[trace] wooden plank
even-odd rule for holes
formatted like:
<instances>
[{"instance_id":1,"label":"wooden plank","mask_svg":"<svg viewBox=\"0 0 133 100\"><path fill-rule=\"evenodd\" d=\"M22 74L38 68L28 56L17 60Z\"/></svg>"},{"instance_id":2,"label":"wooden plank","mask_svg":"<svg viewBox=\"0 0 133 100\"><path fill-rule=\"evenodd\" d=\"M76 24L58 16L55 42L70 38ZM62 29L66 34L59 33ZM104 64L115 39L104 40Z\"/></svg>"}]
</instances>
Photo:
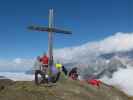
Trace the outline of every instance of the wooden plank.
<instances>
[{"instance_id":1,"label":"wooden plank","mask_svg":"<svg viewBox=\"0 0 133 100\"><path fill-rule=\"evenodd\" d=\"M72 32L71 31L63 30L64 29L51 28L42 26L32 25L33 26L29 26L28 29L38 31L40 31L45 32L43 31L50 32L59 33L68 34L72 34Z\"/></svg>"}]
</instances>

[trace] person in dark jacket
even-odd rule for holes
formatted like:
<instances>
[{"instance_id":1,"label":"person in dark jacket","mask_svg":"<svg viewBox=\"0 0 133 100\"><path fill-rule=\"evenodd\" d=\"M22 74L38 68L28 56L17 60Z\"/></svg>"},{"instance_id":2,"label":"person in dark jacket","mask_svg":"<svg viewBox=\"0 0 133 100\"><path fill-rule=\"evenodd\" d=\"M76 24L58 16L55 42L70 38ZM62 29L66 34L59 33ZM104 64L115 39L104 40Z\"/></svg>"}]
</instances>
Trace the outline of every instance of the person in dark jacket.
<instances>
[{"instance_id":1,"label":"person in dark jacket","mask_svg":"<svg viewBox=\"0 0 133 100\"><path fill-rule=\"evenodd\" d=\"M68 72L66 68L65 68L63 64L62 69L62 70L67 77Z\"/></svg>"}]
</instances>

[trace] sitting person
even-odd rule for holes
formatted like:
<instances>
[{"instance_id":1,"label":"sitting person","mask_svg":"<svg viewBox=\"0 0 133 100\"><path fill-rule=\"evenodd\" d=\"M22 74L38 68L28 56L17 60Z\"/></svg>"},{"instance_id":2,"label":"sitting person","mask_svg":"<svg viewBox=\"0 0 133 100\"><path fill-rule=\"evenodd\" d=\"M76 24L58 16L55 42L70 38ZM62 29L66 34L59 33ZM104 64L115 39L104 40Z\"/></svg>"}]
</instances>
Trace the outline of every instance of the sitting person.
<instances>
[{"instance_id":1,"label":"sitting person","mask_svg":"<svg viewBox=\"0 0 133 100\"><path fill-rule=\"evenodd\" d=\"M69 73L69 77L74 80L77 80L78 78L78 72L77 71L78 69L79 68L76 67L72 68L72 69Z\"/></svg>"},{"instance_id":2,"label":"sitting person","mask_svg":"<svg viewBox=\"0 0 133 100\"><path fill-rule=\"evenodd\" d=\"M56 76L53 82L54 83L55 83L60 79L60 75L62 74L63 71L63 75L66 76L67 76L67 70L62 64L58 63L56 63L55 66L52 67L52 72L54 75L55 76Z\"/></svg>"},{"instance_id":3,"label":"sitting person","mask_svg":"<svg viewBox=\"0 0 133 100\"><path fill-rule=\"evenodd\" d=\"M35 83L38 84L39 84L39 79L38 75L40 74L42 78L41 83L45 83L43 82L48 83L48 79L47 70L47 66L44 66L43 64L40 56L38 56L36 60L34 65L35 71Z\"/></svg>"}]
</instances>

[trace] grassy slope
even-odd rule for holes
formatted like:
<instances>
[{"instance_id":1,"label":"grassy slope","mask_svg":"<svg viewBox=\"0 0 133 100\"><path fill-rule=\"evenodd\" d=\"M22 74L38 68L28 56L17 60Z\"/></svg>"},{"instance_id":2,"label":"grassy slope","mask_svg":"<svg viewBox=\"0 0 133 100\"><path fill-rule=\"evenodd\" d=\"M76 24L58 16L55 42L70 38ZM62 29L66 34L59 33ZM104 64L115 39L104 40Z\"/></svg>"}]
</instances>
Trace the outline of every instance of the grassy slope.
<instances>
[{"instance_id":1,"label":"grassy slope","mask_svg":"<svg viewBox=\"0 0 133 100\"><path fill-rule=\"evenodd\" d=\"M125 95L121 92L112 87L110 87L103 85L98 89L97 87L94 87L90 85L83 83L82 83L78 81L64 80L57 83L56 86L48 87L44 85L37 86L32 82L14 82L12 85L8 86L2 90L0 92L0 100L133 100L131 99L130 99Z\"/></svg>"}]
</instances>

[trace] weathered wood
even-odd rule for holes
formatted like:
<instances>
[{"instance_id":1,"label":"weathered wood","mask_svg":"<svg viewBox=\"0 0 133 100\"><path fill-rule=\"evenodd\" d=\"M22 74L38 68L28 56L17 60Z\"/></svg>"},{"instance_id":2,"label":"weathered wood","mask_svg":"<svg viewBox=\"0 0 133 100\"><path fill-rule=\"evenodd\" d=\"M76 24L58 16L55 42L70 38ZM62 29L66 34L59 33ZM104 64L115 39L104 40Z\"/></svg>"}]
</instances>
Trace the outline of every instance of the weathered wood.
<instances>
[{"instance_id":1,"label":"weathered wood","mask_svg":"<svg viewBox=\"0 0 133 100\"><path fill-rule=\"evenodd\" d=\"M71 31L67 31L63 29L53 28L46 27L42 26L34 25L32 25L28 27L28 29L38 31L39 31L43 32L41 31L48 32L60 33L65 34L72 34L72 32Z\"/></svg>"}]
</instances>

